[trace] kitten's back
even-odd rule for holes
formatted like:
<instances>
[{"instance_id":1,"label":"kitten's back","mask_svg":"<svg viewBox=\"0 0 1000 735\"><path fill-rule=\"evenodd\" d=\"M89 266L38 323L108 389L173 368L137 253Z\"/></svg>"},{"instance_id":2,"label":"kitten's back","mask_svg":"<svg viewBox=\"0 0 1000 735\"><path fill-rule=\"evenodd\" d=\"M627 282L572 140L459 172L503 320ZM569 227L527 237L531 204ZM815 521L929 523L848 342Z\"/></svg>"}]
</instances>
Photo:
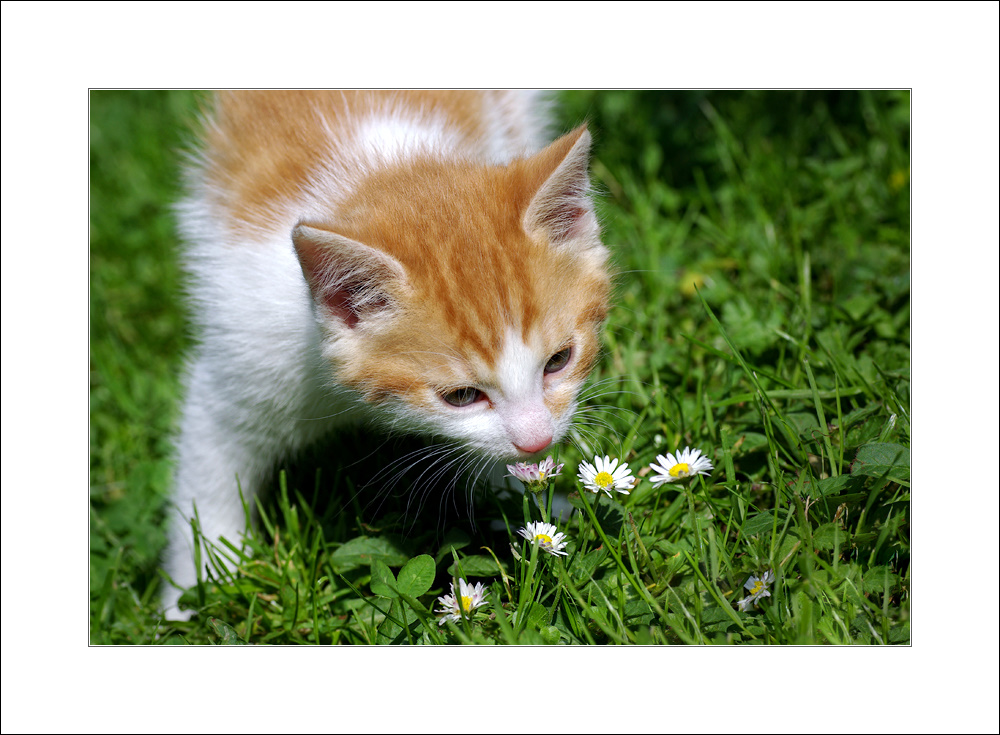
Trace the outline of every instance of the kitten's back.
<instances>
[{"instance_id":1,"label":"kitten's back","mask_svg":"<svg viewBox=\"0 0 1000 735\"><path fill-rule=\"evenodd\" d=\"M541 91L499 91L486 92L468 91L240 91L219 93L209 117L198 173L214 202L234 230L247 233L284 227L288 218L276 216L284 209L291 217L304 199L319 201L327 208L376 166L423 152L480 162L503 163L543 147L549 132L548 101Z\"/></svg>"}]
</instances>

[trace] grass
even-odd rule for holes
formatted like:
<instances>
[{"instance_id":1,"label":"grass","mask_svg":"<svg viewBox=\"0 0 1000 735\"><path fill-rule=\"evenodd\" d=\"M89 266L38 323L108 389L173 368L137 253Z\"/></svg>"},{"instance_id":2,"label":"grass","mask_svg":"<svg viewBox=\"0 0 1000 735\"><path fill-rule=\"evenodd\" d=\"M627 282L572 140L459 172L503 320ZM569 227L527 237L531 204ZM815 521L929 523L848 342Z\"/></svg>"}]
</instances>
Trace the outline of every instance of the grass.
<instances>
[{"instance_id":1,"label":"grass","mask_svg":"<svg viewBox=\"0 0 1000 735\"><path fill-rule=\"evenodd\" d=\"M586 118L595 134L593 173L605 235L617 266L615 306L605 333L605 354L591 381L575 442L559 448L566 469L553 483L580 512L558 527L570 537L567 557L551 557L522 542L515 530L542 514L530 495L509 500L477 495L475 524L432 498L418 516L407 505L408 486L377 502L356 493L372 471L420 445L418 441L385 445L373 434L350 436L279 468L261 510L262 524L246 540L201 550L208 559L224 553L240 563L237 575L220 567L186 596L200 612L189 623L165 623L156 611L164 512L170 481L170 438L179 405L179 377L188 338L170 205L177 197L177 152L199 97L191 93L92 92L91 101L91 642L96 643L605 643L894 644L909 643L909 480L910 325L909 94L885 92L566 93L560 101L564 130ZM575 468L598 452L623 458L642 480L631 494L612 499L579 492ZM716 465L710 475L653 489L648 463L688 445L702 449ZM488 603L470 618L441 626L434 611L454 575L487 585ZM738 608L748 577L774 571L770 595L745 612Z\"/></svg>"}]
</instances>

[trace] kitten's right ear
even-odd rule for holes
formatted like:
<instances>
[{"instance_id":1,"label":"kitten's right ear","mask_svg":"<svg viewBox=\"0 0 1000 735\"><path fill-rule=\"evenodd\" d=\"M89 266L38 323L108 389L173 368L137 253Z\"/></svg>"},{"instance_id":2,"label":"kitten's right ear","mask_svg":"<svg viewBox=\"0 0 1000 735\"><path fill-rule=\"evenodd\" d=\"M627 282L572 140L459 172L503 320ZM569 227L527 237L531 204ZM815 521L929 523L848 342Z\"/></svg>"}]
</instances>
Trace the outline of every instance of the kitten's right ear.
<instances>
[{"instance_id":1,"label":"kitten's right ear","mask_svg":"<svg viewBox=\"0 0 1000 735\"><path fill-rule=\"evenodd\" d=\"M588 172L591 141L590 133L584 125L554 142L530 160L532 165L545 176L524 214L523 225L527 232L545 232L556 245L575 241L581 249L600 248L599 227L589 195L590 185Z\"/></svg>"},{"instance_id":2,"label":"kitten's right ear","mask_svg":"<svg viewBox=\"0 0 1000 735\"><path fill-rule=\"evenodd\" d=\"M393 293L404 287L407 280L405 271L397 260L378 250L331 231L300 223L292 231L292 239L299 262L315 302L320 309L352 330L361 322L389 311L394 303Z\"/></svg>"}]
</instances>

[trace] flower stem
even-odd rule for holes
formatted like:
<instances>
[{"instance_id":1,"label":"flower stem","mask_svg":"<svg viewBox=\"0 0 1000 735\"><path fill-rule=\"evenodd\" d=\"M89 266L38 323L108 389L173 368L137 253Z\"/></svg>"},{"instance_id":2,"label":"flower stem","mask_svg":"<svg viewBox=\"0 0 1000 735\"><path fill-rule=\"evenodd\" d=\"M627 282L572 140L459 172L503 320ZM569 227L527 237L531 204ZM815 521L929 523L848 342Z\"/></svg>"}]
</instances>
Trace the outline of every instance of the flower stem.
<instances>
[{"instance_id":1,"label":"flower stem","mask_svg":"<svg viewBox=\"0 0 1000 735\"><path fill-rule=\"evenodd\" d=\"M580 496L589 517L594 527L597 531L605 547L613 558L623 575L636 591L641 596L662 616L665 614L663 610L649 593L645 586L638 582L625 565L620 555L615 549L601 527L586 495L586 491L582 491Z\"/></svg>"}]
</instances>

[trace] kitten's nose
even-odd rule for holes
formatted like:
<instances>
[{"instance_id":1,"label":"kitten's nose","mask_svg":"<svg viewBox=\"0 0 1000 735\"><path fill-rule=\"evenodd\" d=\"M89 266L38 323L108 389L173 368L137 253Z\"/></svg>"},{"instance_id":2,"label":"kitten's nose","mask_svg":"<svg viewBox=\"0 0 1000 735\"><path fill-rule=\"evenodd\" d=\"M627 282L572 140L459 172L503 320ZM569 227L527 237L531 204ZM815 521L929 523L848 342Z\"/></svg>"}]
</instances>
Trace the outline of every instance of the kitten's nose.
<instances>
[{"instance_id":1,"label":"kitten's nose","mask_svg":"<svg viewBox=\"0 0 1000 735\"><path fill-rule=\"evenodd\" d=\"M513 443L516 449L527 454L535 454L540 452L547 448L552 442L552 437L550 434L547 438L535 442L527 443L524 445Z\"/></svg>"}]
</instances>

